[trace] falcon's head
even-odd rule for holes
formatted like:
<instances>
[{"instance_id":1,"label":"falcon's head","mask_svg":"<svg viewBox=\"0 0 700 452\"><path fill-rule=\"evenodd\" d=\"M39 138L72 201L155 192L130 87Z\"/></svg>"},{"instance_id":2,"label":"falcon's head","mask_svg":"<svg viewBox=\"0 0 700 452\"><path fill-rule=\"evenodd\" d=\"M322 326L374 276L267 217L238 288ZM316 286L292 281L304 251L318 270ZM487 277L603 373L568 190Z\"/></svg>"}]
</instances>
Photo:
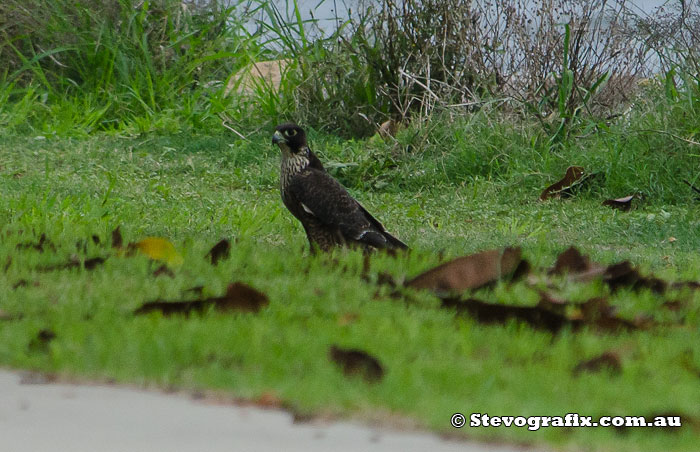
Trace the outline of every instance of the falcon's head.
<instances>
[{"instance_id":1,"label":"falcon's head","mask_svg":"<svg viewBox=\"0 0 700 452\"><path fill-rule=\"evenodd\" d=\"M277 144L283 152L286 151L292 154L296 154L307 150L308 147L304 130L294 123L285 123L276 127L272 140L273 144Z\"/></svg>"}]
</instances>

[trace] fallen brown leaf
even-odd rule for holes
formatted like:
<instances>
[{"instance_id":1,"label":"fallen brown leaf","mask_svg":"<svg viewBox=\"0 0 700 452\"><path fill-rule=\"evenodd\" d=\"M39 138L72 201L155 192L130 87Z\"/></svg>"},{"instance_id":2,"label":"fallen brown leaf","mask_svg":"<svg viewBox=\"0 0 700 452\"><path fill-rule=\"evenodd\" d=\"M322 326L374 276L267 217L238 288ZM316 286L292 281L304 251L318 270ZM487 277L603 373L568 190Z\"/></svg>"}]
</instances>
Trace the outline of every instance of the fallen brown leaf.
<instances>
[{"instance_id":1,"label":"fallen brown leaf","mask_svg":"<svg viewBox=\"0 0 700 452\"><path fill-rule=\"evenodd\" d=\"M134 311L134 315L146 314L157 311L166 316L174 314L179 314L188 315L192 312L202 312L211 307L217 311L226 312L236 311L243 312L257 312L270 303L267 295L241 282L236 282L229 285L225 294L220 297L215 297L185 301L180 300L176 301L170 301L158 300L144 303L143 305Z\"/></svg>"},{"instance_id":2,"label":"fallen brown leaf","mask_svg":"<svg viewBox=\"0 0 700 452\"><path fill-rule=\"evenodd\" d=\"M379 272L377 275L377 284L380 285L386 285L392 288L396 288L398 285L394 276L386 272Z\"/></svg>"},{"instance_id":3,"label":"fallen brown leaf","mask_svg":"<svg viewBox=\"0 0 700 452\"><path fill-rule=\"evenodd\" d=\"M85 260L83 263L84 268L88 270L91 270L102 264L106 261L106 258L98 257L93 257L95 258L90 258Z\"/></svg>"},{"instance_id":4,"label":"fallen brown leaf","mask_svg":"<svg viewBox=\"0 0 700 452\"><path fill-rule=\"evenodd\" d=\"M565 316L552 310L539 306L527 307L488 303L475 299L461 300L453 298L446 298L442 300L442 307L455 309L459 314L467 314L482 323L489 324L504 324L509 320L513 319L522 321L537 329L543 329L551 332L556 333L564 327L568 325L574 327L578 326L576 320L572 321Z\"/></svg>"},{"instance_id":5,"label":"fallen brown leaf","mask_svg":"<svg viewBox=\"0 0 700 452\"><path fill-rule=\"evenodd\" d=\"M163 276L167 276L173 279L175 275L174 275L173 271L164 264L161 264L157 269L152 272L153 277Z\"/></svg>"},{"instance_id":6,"label":"fallen brown leaf","mask_svg":"<svg viewBox=\"0 0 700 452\"><path fill-rule=\"evenodd\" d=\"M700 290L700 282L694 281L677 281L679 282L675 282L670 286L674 289L680 289L687 288L693 290Z\"/></svg>"},{"instance_id":7,"label":"fallen brown leaf","mask_svg":"<svg viewBox=\"0 0 700 452\"><path fill-rule=\"evenodd\" d=\"M602 205L625 211L629 211L632 206L632 201L635 197L635 195L632 195L621 198L605 200Z\"/></svg>"},{"instance_id":8,"label":"fallen brown leaf","mask_svg":"<svg viewBox=\"0 0 700 452\"><path fill-rule=\"evenodd\" d=\"M37 334L29 343L29 349L34 352L44 352L48 350L48 344L56 338L56 333L49 329L41 329Z\"/></svg>"},{"instance_id":9,"label":"fallen brown leaf","mask_svg":"<svg viewBox=\"0 0 700 452\"><path fill-rule=\"evenodd\" d=\"M662 307L670 311L677 312L681 310L685 305L684 301L678 300L668 300L668 301L663 302Z\"/></svg>"},{"instance_id":10,"label":"fallen brown leaf","mask_svg":"<svg viewBox=\"0 0 700 452\"><path fill-rule=\"evenodd\" d=\"M21 279L12 285L12 289L15 290L21 287L29 287L30 283L27 279ZM31 283L31 285L34 287L39 287L39 282L35 281Z\"/></svg>"},{"instance_id":11,"label":"fallen brown leaf","mask_svg":"<svg viewBox=\"0 0 700 452\"><path fill-rule=\"evenodd\" d=\"M522 263L520 248L507 248L503 250L490 250L455 259L440 265L417 276L406 283L407 287L418 289L428 289L440 293L450 293L479 288L494 282L508 275L513 275Z\"/></svg>"},{"instance_id":12,"label":"fallen brown leaf","mask_svg":"<svg viewBox=\"0 0 700 452\"><path fill-rule=\"evenodd\" d=\"M585 169L580 166L569 166L563 178L557 182L545 188L540 196L540 200L546 200L555 197L560 197L564 191L572 187L583 180L585 173Z\"/></svg>"},{"instance_id":13,"label":"fallen brown leaf","mask_svg":"<svg viewBox=\"0 0 700 452\"><path fill-rule=\"evenodd\" d=\"M548 274L559 275L567 273L574 274L578 274L590 271L592 268L600 269L602 275L604 267L597 264L593 264L587 256L582 255L576 247L572 246L559 255L553 268L550 269Z\"/></svg>"},{"instance_id":14,"label":"fallen brown leaf","mask_svg":"<svg viewBox=\"0 0 700 452\"><path fill-rule=\"evenodd\" d=\"M111 247L117 249L119 249L123 247L123 239L120 230L120 226L117 226L113 231L111 235Z\"/></svg>"},{"instance_id":15,"label":"fallen brown leaf","mask_svg":"<svg viewBox=\"0 0 700 452\"><path fill-rule=\"evenodd\" d=\"M379 126L378 131L379 135L383 138L386 139L391 137L395 137L399 129L399 123L392 119L391 119L384 122Z\"/></svg>"},{"instance_id":16,"label":"fallen brown leaf","mask_svg":"<svg viewBox=\"0 0 700 452\"><path fill-rule=\"evenodd\" d=\"M76 268L83 268L87 270L94 270L98 266L103 264L106 260L106 258L100 257L95 257L83 260L82 262L77 256L72 256L68 262L60 264L48 265L37 267L37 270L42 272L62 270Z\"/></svg>"},{"instance_id":17,"label":"fallen brown leaf","mask_svg":"<svg viewBox=\"0 0 700 452\"><path fill-rule=\"evenodd\" d=\"M46 343L51 341L56 338L56 335L52 330L48 329L43 329L39 331L37 335L37 339L41 341Z\"/></svg>"},{"instance_id":18,"label":"fallen brown leaf","mask_svg":"<svg viewBox=\"0 0 700 452\"><path fill-rule=\"evenodd\" d=\"M620 374L622 370L621 360L617 353L607 351L591 359L580 362L573 370L573 375L578 375L583 372L598 372L604 369L608 369L613 374Z\"/></svg>"},{"instance_id":19,"label":"fallen brown leaf","mask_svg":"<svg viewBox=\"0 0 700 452\"><path fill-rule=\"evenodd\" d=\"M347 376L359 375L369 382L375 382L381 380L385 372L383 367L379 361L374 357L363 351L358 349L350 349L342 348L335 345L330 347L329 355L330 359L342 369L343 373Z\"/></svg>"},{"instance_id":20,"label":"fallen brown leaf","mask_svg":"<svg viewBox=\"0 0 700 452\"><path fill-rule=\"evenodd\" d=\"M228 239L222 239L216 244L211 248L207 255L212 265L218 265L219 260L229 258L231 245Z\"/></svg>"},{"instance_id":21,"label":"fallen brown leaf","mask_svg":"<svg viewBox=\"0 0 700 452\"><path fill-rule=\"evenodd\" d=\"M223 304L222 308L226 310L234 310L252 312L257 312L262 308L269 304L269 300L266 294L250 286L240 282L236 282L228 286L227 291L222 300L219 304Z\"/></svg>"},{"instance_id":22,"label":"fallen brown leaf","mask_svg":"<svg viewBox=\"0 0 700 452\"><path fill-rule=\"evenodd\" d=\"M50 240L48 240L45 233L42 233L37 243L30 242L26 242L22 243L16 245L16 249L20 250L23 249L34 249L43 254L45 247L49 248L53 251L57 250L55 246Z\"/></svg>"},{"instance_id":23,"label":"fallen brown leaf","mask_svg":"<svg viewBox=\"0 0 700 452\"><path fill-rule=\"evenodd\" d=\"M559 255L554 266L548 273L556 275L569 274L574 282L586 282L596 279L602 279L610 288L613 292L622 287L628 287L634 290L649 289L657 293L663 293L668 286L667 282L652 276L642 276L628 261L624 261L606 266L591 261L588 257L581 254L576 248L572 246Z\"/></svg>"},{"instance_id":24,"label":"fallen brown leaf","mask_svg":"<svg viewBox=\"0 0 700 452\"><path fill-rule=\"evenodd\" d=\"M454 308L458 313L468 315L485 324L503 324L512 319L522 321L537 329L547 330L555 334L565 327L570 327L575 330L587 325L597 330L614 332L623 329L630 330L647 328L653 325L652 321L644 318L629 320L618 317L615 309L609 306L605 298L595 298L583 303L576 304L556 299L550 295L542 296L540 303L535 306L521 306L489 303L474 299L461 300L457 298L442 298L442 308Z\"/></svg>"},{"instance_id":25,"label":"fallen brown leaf","mask_svg":"<svg viewBox=\"0 0 700 452\"><path fill-rule=\"evenodd\" d=\"M598 297L579 304L574 305L574 313L570 314L569 318L580 321L584 324L593 326L599 330L608 331L628 330L645 329L652 326L652 322L648 321L644 319L630 320L619 317L615 308L610 306L606 298Z\"/></svg>"},{"instance_id":26,"label":"fallen brown leaf","mask_svg":"<svg viewBox=\"0 0 700 452\"><path fill-rule=\"evenodd\" d=\"M636 291L643 289L648 289L656 293L663 293L667 288L668 284L664 281L658 278L651 276L646 277L641 275L628 261L624 261L617 264L610 265L605 271L603 279L608 285L613 292L622 287L629 287Z\"/></svg>"}]
</instances>

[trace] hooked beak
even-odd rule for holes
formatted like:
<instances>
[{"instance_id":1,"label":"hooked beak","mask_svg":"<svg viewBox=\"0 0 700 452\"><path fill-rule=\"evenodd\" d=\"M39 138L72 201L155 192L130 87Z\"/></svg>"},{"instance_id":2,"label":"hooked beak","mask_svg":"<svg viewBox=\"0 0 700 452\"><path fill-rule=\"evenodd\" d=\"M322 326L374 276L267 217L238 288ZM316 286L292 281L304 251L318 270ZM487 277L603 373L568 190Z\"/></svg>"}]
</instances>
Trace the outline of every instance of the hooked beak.
<instances>
[{"instance_id":1,"label":"hooked beak","mask_svg":"<svg viewBox=\"0 0 700 452\"><path fill-rule=\"evenodd\" d=\"M273 133L272 142L273 144L286 143L286 139L284 137L279 131L275 131L274 135Z\"/></svg>"}]
</instances>

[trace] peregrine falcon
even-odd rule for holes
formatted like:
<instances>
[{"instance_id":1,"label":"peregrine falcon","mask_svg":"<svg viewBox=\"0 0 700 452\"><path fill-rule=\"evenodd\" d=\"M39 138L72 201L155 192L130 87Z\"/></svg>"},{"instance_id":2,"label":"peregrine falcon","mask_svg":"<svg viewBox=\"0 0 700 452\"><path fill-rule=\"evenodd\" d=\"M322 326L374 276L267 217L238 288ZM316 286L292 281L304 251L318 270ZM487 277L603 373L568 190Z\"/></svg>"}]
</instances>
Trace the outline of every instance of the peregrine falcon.
<instances>
[{"instance_id":1,"label":"peregrine falcon","mask_svg":"<svg viewBox=\"0 0 700 452\"><path fill-rule=\"evenodd\" d=\"M408 249L405 244L387 232L381 223L377 220L358 202L352 197L342 185L326 172L321 162L308 146L304 130L292 122L277 126L272 139L273 144L277 144L282 152L281 163L280 186L282 200L287 208L303 225L312 250L328 251L337 246L356 246L366 249Z\"/></svg>"}]
</instances>

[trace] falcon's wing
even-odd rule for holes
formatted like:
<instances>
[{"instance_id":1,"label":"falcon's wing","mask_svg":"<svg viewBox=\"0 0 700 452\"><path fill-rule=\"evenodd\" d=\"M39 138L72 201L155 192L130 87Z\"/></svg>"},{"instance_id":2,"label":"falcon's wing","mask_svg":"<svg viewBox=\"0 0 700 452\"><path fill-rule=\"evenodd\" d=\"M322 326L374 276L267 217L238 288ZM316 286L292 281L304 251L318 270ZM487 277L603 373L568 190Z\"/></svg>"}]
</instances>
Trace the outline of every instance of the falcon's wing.
<instances>
[{"instance_id":1,"label":"falcon's wing","mask_svg":"<svg viewBox=\"0 0 700 452\"><path fill-rule=\"evenodd\" d=\"M358 203L347 191L344 187L326 172L311 168L299 173L292 178L287 189L306 212L313 216L322 223L329 226L338 228L347 240L357 241L379 248L403 248L407 246L386 232L383 226Z\"/></svg>"}]
</instances>

